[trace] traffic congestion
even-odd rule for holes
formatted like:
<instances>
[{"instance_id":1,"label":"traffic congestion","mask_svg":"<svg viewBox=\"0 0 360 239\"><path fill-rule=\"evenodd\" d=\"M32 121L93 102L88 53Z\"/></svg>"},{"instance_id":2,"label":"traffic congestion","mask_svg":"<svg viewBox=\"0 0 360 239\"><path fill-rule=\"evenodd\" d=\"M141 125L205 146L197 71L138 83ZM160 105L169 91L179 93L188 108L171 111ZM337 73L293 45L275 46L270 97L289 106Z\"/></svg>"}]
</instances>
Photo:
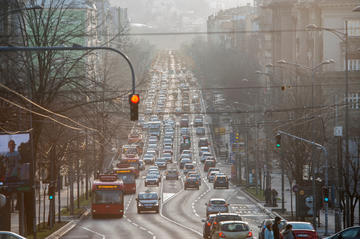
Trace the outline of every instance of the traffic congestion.
<instances>
[{"instance_id":1,"label":"traffic congestion","mask_svg":"<svg viewBox=\"0 0 360 239\"><path fill-rule=\"evenodd\" d=\"M99 173L98 177L93 183L93 188L91 212L92 217L85 220L62 238L74 238L83 232L94 237L111 238L255 238L261 239L286 238L319 238L311 224L304 222L288 222L283 219L269 215L248 196L231 183L231 174L228 162L215 156L202 94L194 76L182 66L180 58L172 51L167 51L160 54L149 73L151 77L148 83L148 90L141 103L141 111L145 112L129 132L128 143L117 150L115 159L105 173Z\"/></svg>"}]
</instances>

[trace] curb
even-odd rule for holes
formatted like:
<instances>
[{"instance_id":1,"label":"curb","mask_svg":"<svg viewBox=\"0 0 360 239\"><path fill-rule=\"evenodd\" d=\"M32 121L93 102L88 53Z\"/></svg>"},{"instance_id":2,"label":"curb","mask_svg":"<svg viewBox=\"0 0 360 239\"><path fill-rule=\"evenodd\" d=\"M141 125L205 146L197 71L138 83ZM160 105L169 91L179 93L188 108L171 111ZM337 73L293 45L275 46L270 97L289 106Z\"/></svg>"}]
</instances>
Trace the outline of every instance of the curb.
<instances>
[{"instance_id":1,"label":"curb","mask_svg":"<svg viewBox=\"0 0 360 239\"><path fill-rule=\"evenodd\" d=\"M44 239L58 239L62 237L69 232L75 227L84 219L90 214L90 209L87 209L80 217L79 219L73 220L70 221L47 237Z\"/></svg>"},{"instance_id":2,"label":"curb","mask_svg":"<svg viewBox=\"0 0 360 239\"><path fill-rule=\"evenodd\" d=\"M265 213L272 218L279 217L282 219L285 219L282 216L275 212L271 211L263 206L257 198L256 198L241 187L238 187L240 191L244 193L250 201L251 201Z\"/></svg>"}]
</instances>

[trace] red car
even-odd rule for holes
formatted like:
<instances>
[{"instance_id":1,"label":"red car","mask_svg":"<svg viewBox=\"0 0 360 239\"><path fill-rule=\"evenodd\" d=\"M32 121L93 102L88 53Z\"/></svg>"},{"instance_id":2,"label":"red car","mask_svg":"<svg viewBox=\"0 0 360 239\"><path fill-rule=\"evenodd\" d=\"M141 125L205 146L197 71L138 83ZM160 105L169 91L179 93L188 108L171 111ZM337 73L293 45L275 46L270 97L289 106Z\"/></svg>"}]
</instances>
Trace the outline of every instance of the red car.
<instances>
[{"instance_id":1,"label":"red car","mask_svg":"<svg viewBox=\"0 0 360 239\"><path fill-rule=\"evenodd\" d=\"M292 225L292 229L296 237L296 238L311 239L319 239L319 237L316 231L311 223L298 221L288 221L287 224L291 224Z\"/></svg>"}]
</instances>

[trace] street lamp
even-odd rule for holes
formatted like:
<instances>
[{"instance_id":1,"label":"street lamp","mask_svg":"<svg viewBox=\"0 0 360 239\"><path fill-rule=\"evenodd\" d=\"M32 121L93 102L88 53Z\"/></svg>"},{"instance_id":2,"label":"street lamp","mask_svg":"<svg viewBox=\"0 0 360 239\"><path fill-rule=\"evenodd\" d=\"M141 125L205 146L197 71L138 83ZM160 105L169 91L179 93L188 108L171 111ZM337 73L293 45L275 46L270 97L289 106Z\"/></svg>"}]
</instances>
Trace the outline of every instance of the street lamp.
<instances>
[{"instance_id":1,"label":"street lamp","mask_svg":"<svg viewBox=\"0 0 360 239\"><path fill-rule=\"evenodd\" d=\"M327 31L333 34L345 44L345 72L344 70L345 76L345 108L344 131L345 137L344 135L345 141L345 163L349 162L350 155L349 154L349 144L348 127L349 115L348 111L349 86L348 73L349 69L348 64L348 55L349 49L348 42L348 21L345 21L345 32L342 32L335 29L328 28L316 26L315 24L310 24L306 26L306 30ZM348 227L350 224L350 199L348 194L346 200L346 205L345 209L346 213L346 220ZM346 175L349 175L349 165L346 168ZM355 11L360 11L359 6L352 10ZM342 186L342 178L338 183ZM340 225L335 227L340 230ZM340 215L336 215L336 217L340 217ZM339 219L335 221L340 221L340 219Z\"/></svg>"},{"instance_id":2,"label":"street lamp","mask_svg":"<svg viewBox=\"0 0 360 239\"><path fill-rule=\"evenodd\" d=\"M314 80L316 71L322 66L328 64L330 64L336 62L332 59L329 59L322 62L314 67L310 67L301 65L297 63L286 62L288 61L282 59L276 62L279 64L286 65L290 65L298 67L311 71L312 89L311 104L312 110L313 112L314 106ZM316 229L316 189L315 182L314 161L314 157L312 157L312 165L311 169L312 173L312 183L313 205L313 224ZM325 235L327 235L328 231L328 203L325 203ZM325 178L325 186L328 187L328 169L327 165L328 165L327 159L326 157Z\"/></svg>"}]
</instances>

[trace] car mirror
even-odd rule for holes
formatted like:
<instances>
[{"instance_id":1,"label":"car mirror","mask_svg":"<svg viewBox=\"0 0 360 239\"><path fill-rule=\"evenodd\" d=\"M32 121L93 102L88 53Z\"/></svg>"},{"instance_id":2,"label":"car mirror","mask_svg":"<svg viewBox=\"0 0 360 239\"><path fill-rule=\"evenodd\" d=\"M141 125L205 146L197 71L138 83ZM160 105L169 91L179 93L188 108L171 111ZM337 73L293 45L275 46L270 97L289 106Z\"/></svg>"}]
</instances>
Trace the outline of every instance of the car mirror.
<instances>
[{"instance_id":1,"label":"car mirror","mask_svg":"<svg viewBox=\"0 0 360 239\"><path fill-rule=\"evenodd\" d=\"M208 204L209 203L205 203L206 207Z\"/></svg>"},{"instance_id":2,"label":"car mirror","mask_svg":"<svg viewBox=\"0 0 360 239\"><path fill-rule=\"evenodd\" d=\"M161 198L160 196L158 200L159 200L160 202Z\"/></svg>"},{"instance_id":3,"label":"car mirror","mask_svg":"<svg viewBox=\"0 0 360 239\"><path fill-rule=\"evenodd\" d=\"M206 220L205 219L201 219L201 222L206 222Z\"/></svg>"}]
</instances>

